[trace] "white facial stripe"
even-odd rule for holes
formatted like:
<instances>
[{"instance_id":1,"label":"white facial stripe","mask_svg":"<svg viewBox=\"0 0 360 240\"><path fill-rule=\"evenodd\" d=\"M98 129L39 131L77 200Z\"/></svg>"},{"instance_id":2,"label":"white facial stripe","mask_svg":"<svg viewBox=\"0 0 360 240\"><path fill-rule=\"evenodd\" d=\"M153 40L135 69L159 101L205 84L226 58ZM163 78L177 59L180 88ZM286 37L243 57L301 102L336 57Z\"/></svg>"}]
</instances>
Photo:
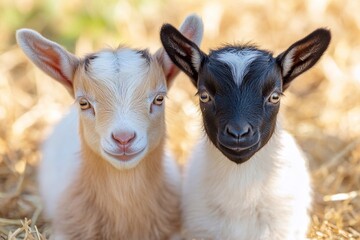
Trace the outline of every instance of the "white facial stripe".
<instances>
[{"instance_id":1,"label":"white facial stripe","mask_svg":"<svg viewBox=\"0 0 360 240\"><path fill-rule=\"evenodd\" d=\"M130 83L137 82L138 84L142 82L144 77L147 73L149 68L147 60L141 56L141 54L136 51L128 49L121 49L114 51L103 51L96 54L97 57L91 61L88 72L95 81L97 80L108 83L112 84L114 82L128 82Z\"/></svg>"},{"instance_id":2,"label":"white facial stripe","mask_svg":"<svg viewBox=\"0 0 360 240\"><path fill-rule=\"evenodd\" d=\"M238 87L239 86L240 86L242 82L244 77L247 73L248 69L248 67L256 58L256 57L260 55L258 52L250 50L243 50L245 51L233 52L227 52L219 54L219 60L224 62L228 64L230 67L232 72L233 78Z\"/></svg>"},{"instance_id":3,"label":"white facial stripe","mask_svg":"<svg viewBox=\"0 0 360 240\"><path fill-rule=\"evenodd\" d=\"M131 106L129 105L136 95L146 94L150 86L149 76L150 68L149 62L137 51L125 48L112 51L103 51L96 54L96 58L92 59L89 65L86 73L90 78L93 86L98 86L97 92L103 91L103 95L107 98L115 99L123 105Z\"/></svg>"}]
</instances>

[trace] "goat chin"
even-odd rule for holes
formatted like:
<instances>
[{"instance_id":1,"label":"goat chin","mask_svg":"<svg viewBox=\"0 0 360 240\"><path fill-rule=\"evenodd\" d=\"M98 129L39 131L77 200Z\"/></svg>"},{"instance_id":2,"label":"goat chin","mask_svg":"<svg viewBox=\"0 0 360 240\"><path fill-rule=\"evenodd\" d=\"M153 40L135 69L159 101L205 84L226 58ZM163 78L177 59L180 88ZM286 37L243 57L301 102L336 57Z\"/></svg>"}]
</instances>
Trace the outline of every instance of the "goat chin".
<instances>
[{"instance_id":1,"label":"goat chin","mask_svg":"<svg viewBox=\"0 0 360 240\"><path fill-rule=\"evenodd\" d=\"M307 167L307 160L295 142L292 136L278 126L269 142L250 159L246 162L238 165L228 159L205 137L199 141L193 152L186 170L182 196L182 205L184 221L183 229L186 239L254 239L304 239L309 225L309 218L308 211L311 205L311 194L310 179Z\"/></svg>"}]
</instances>

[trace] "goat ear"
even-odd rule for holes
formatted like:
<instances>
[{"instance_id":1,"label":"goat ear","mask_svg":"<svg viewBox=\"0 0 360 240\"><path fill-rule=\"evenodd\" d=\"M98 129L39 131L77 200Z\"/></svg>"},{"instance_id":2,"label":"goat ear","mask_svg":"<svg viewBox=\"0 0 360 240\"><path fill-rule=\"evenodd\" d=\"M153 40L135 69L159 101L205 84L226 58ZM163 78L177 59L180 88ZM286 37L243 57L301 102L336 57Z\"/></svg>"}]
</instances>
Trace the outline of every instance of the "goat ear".
<instances>
[{"instance_id":1,"label":"goat ear","mask_svg":"<svg viewBox=\"0 0 360 240\"><path fill-rule=\"evenodd\" d=\"M330 31L325 29L318 29L313 32L304 38L296 42L289 47L286 51L279 55L276 59L281 68L282 75L283 79L283 90L287 89L290 84L292 80L312 67L318 61L325 51L330 43L331 37Z\"/></svg>"},{"instance_id":2,"label":"goat ear","mask_svg":"<svg viewBox=\"0 0 360 240\"><path fill-rule=\"evenodd\" d=\"M31 61L38 67L50 76L61 83L65 86L72 96L74 96L73 87L73 79L76 68L79 62L78 58L68 52L62 47L56 43L49 40L45 38L35 31L28 29L21 29L16 32L16 36L17 42L20 47Z\"/></svg>"},{"instance_id":3,"label":"goat ear","mask_svg":"<svg viewBox=\"0 0 360 240\"><path fill-rule=\"evenodd\" d=\"M179 72L179 68L187 74L195 85L197 80L199 68L204 55L198 47L202 39L203 33L203 24L201 19L195 15L190 15L184 22L180 28L180 32L170 24L164 24L161 29L160 33L160 37L164 48L166 52L165 57L168 64L171 65L172 71L176 72L175 75Z\"/></svg>"}]
</instances>

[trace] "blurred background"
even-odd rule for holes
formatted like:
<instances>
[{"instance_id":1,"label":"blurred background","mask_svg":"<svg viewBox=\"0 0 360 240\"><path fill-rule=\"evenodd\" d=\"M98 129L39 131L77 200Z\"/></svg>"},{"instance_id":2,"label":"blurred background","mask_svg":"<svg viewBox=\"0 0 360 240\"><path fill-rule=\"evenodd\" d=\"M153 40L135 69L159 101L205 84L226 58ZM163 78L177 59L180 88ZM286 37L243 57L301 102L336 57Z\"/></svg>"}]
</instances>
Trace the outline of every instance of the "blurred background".
<instances>
[{"instance_id":1,"label":"blurred background","mask_svg":"<svg viewBox=\"0 0 360 240\"><path fill-rule=\"evenodd\" d=\"M320 26L331 29L333 38L329 49L315 67L298 78L286 92L282 104L282 119L286 128L291 132L308 155L314 188L314 207L311 213L312 223L309 233L310 239L360 239L360 13L360 0L314 0L291 1L269 0L176 1L172 0L97 1L63 0L0 0L0 239L46 239L50 230L49 225L42 220L41 205L36 184L36 169L40 157L39 146L51 125L59 119L73 101L64 88L37 69L25 57L15 44L15 30L24 27L34 29L80 56L99 49L110 47L114 48L121 44L136 48L149 48L153 53L160 47L159 30L165 21L178 27L188 14L197 13L202 17L205 27L202 49L206 52L225 43L241 43L252 42L278 55L293 43ZM179 162L183 165L196 139L202 132L195 89L185 75L181 73L167 96L167 116L169 144Z\"/></svg>"}]
</instances>

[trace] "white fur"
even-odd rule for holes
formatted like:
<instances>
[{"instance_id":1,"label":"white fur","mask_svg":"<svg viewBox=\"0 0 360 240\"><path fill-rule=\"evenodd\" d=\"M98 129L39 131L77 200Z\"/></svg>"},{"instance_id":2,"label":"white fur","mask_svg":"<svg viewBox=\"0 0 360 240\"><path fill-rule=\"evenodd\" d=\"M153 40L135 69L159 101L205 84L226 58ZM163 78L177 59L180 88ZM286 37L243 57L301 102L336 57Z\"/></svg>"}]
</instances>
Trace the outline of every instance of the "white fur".
<instances>
[{"instance_id":1,"label":"white fur","mask_svg":"<svg viewBox=\"0 0 360 240\"><path fill-rule=\"evenodd\" d=\"M191 47L192 51L192 64L197 72L198 71L199 71L202 59L198 51L192 48Z\"/></svg>"},{"instance_id":2,"label":"white fur","mask_svg":"<svg viewBox=\"0 0 360 240\"><path fill-rule=\"evenodd\" d=\"M293 57L297 49L295 48L294 48L290 50L286 55L284 60L283 61L282 71L283 71L282 75L285 76L289 73L290 70L293 65L294 59L293 61Z\"/></svg>"},{"instance_id":3,"label":"white fur","mask_svg":"<svg viewBox=\"0 0 360 240\"><path fill-rule=\"evenodd\" d=\"M42 161L39 167L39 173L38 177L39 189L43 199L47 200L44 206L44 212L47 218L54 218L59 199L64 191L74 179L79 168L80 160L80 139L77 133L78 131L79 119L76 106L74 106L56 126L42 147ZM54 151L54 149L58 149L58 151Z\"/></svg>"},{"instance_id":4,"label":"white fur","mask_svg":"<svg viewBox=\"0 0 360 240\"><path fill-rule=\"evenodd\" d=\"M227 52L219 54L219 60L224 62L228 64L230 66L233 76L233 78L237 86L240 86L244 78L248 71L248 67L256 58L259 54L258 52L249 50L244 50L246 51L228 52Z\"/></svg>"},{"instance_id":5,"label":"white fur","mask_svg":"<svg viewBox=\"0 0 360 240\"><path fill-rule=\"evenodd\" d=\"M257 240L264 239L269 240L286 239L291 240L304 239L309 222L308 212L311 202L310 178L307 169L307 161L292 137L278 126L276 131L268 143L248 161L242 164L238 165L228 159L205 137L198 144L190 158L185 177L182 202L184 221L183 228L186 239L196 239Z\"/></svg>"}]
</instances>

